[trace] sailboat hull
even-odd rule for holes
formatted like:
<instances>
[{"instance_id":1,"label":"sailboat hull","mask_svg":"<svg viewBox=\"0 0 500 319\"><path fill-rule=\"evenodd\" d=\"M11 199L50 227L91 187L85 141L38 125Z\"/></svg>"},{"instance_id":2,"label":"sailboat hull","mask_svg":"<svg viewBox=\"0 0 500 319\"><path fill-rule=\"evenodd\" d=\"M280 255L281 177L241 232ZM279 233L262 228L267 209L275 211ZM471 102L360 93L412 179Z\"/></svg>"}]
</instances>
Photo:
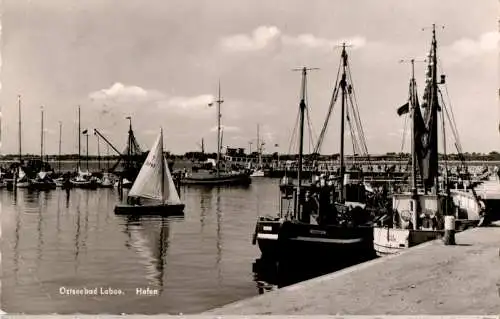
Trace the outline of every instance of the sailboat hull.
<instances>
[{"instance_id":1,"label":"sailboat hull","mask_svg":"<svg viewBox=\"0 0 500 319\"><path fill-rule=\"evenodd\" d=\"M120 204L115 206L114 213L120 215L155 215L176 216L183 215L185 206L184 204L152 204L138 205Z\"/></svg>"}]
</instances>

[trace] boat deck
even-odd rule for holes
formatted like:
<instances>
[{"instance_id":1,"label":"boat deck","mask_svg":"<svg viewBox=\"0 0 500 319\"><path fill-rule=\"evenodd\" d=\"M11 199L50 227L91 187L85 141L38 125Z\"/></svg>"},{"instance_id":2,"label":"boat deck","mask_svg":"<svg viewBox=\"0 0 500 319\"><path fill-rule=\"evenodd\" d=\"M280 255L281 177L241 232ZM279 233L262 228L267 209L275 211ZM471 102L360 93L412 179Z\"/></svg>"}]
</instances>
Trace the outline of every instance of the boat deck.
<instances>
[{"instance_id":1,"label":"boat deck","mask_svg":"<svg viewBox=\"0 0 500 319\"><path fill-rule=\"evenodd\" d=\"M432 241L407 250L397 255L377 259L330 274L206 312L205 315L266 315L270 314L281 315L440 315L458 314L463 315L494 315L500 313L500 224L491 227L470 229L456 235L457 246L445 246L441 240Z\"/></svg>"}]
</instances>

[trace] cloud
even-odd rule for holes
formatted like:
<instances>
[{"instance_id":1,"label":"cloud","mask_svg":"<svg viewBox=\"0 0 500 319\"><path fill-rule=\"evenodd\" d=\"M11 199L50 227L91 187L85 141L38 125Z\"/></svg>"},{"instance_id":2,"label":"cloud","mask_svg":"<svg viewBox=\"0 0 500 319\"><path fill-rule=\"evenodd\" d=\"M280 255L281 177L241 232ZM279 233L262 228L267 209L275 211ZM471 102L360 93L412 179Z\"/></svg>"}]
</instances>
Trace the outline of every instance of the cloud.
<instances>
[{"instance_id":1,"label":"cloud","mask_svg":"<svg viewBox=\"0 0 500 319\"><path fill-rule=\"evenodd\" d=\"M221 131L228 132L236 132L242 130L238 127L234 126L229 126L221 125ZM210 132L216 132L217 130L217 126L215 126L210 129Z\"/></svg>"},{"instance_id":2,"label":"cloud","mask_svg":"<svg viewBox=\"0 0 500 319\"><path fill-rule=\"evenodd\" d=\"M221 42L222 47L228 51L243 52L263 50L274 43L280 42L286 46L292 46L313 49L326 50L330 50L336 46L342 45L343 42L351 46L355 49L366 45L366 39L361 36L356 36L348 38L330 39L318 37L312 34L300 34L295 36L283 34L276 26L260 26L254 29L250 35L242 34L233 35L222 39Z\"/></svg>"},{"instance_id":3,"label":"cloud","mask_svg":"<svg viewBox=\"0 0 500 319\"><path fill-rule=\"evenodd\" d=\"M478 39L463 38L458 40L454 42L450 45L443 48L443 53L446 57L446 61L449 63L456 63L466 58L475 57L483 55L483 54L497 52L498 46L500 39L500 34L497 32L488 32L480 35Z\"/></svg>"},{"instance_id":4,"label":"cloud","mask_svg":"<svg viewBox=\"0 0 500 319\"><path fill-rule=\"evenodd\" d=\"M264 49L265 47L279 37L281 33L277 27L273 26L260 26L253 31L251 35L239 34L227 37L222 39L221 42L222 47L230 51L255 51Z\"/></svg>"},{"instance_id":5,"label":"cloud","mask_svg":"<svg viewBox=\"0 0 500 319\"><path fill-rule=\"evenodd\" d=\"M192 97L176 96L170 97L164 101L161 102L161 105L165 105L169 107L173 107L187 109L199 107L203 106L207 106L215 100L214 96L209 94L205 94Z\"/></svg>"},{"instance_id":6,"label":"cloud","mask_svg":"<svg viewBox=\"0 0 500 319\"><path fill-rule=\"evenodd\" d=\"M128 86L123 84L119 82L115 82L110 88L106 89L102 89L98 91L93 92L89 94L89 98L96 101L111 100L117 102L144 102L161 99L165 96L158 91L152 90L147 90L142 88L138 86Z\"/></svg>"}]
</instances>

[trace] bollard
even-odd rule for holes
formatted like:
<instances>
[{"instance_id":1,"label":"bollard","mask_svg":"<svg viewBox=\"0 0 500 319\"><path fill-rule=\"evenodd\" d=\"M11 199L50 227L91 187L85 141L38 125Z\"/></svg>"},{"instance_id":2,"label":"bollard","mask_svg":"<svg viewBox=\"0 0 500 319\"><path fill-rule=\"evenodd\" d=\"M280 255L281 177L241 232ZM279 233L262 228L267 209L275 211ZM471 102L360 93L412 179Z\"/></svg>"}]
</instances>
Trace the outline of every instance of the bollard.
<instances>
[{"instance_id":1,"label":"bollard","mask_svg":"<svg viewBox=\"0 0 500 319\"><path fill-rule=\"evenodd\" d=\"M445 231L444 236L444 244L447 245L454 245L456 244L455 239L455 217L453 216L445 216L445 223L444 227Z\"/></svg>"}]
</instances>

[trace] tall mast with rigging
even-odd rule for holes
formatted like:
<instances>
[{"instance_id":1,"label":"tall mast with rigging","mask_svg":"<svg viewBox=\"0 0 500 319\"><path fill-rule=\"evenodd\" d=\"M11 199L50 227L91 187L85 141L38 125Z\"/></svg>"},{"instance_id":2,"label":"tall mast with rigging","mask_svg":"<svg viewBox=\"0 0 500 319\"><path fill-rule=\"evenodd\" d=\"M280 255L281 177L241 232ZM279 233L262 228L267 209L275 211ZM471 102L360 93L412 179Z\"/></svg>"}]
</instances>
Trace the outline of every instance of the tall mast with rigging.
<instances>
[{"instance_id":1,"label":"tall mast with rigging","mask_svg":"<svg viewBox=\"0 0 500 319\"><path fill-rule=\"evenodd\" d=\"M218 96L217 100L213 101L218 104L217 105L217 149L216 170L216 174L218 178L220 175L220 171L219 164L220 160L221 142L221 110L220 106L224 101L221 97L221 88L220 81L219 79L218 92ZM209 105L207 106L212 106L214 102L207 104Z\"/></svg>"},{"instance_id":2,"label":"tall mast with rigging","mask_svg":"<svg viewBox=\"0 0 500 319\"><path fill-rule=\"evenodd\" d=\"M296 210L295 208L296 215L301 216L300 207L299 202L301 198L302 174L303 153L304 141L304 126L306 107L307 109L306 102L307 74L307 71L313 70L317 70L317 68L310 68L304 67L300 69L294 69L294 71L302 71L301 90L301 95L299 107L300 117L299 130L299 154L298 163L297 178L298 182L296 199L295 204Z\"/></svg>"},{"instance_id":3,"label":"tall mast with rigging","mask_svg":"<svg viewBox=\"0 0 500 319\"><path fill-rule=\"evenodd\" d=\"M59 121L59 149L58 164L58 168L59 174L61 171L61 150L62 132L62 123L63 122Z\"/></svg>"},{"instance_id":4,"label":"tall mast with rigging","mask_svg":"<svg viewBox=\"0 0 500 319\"><path fill-rule=\"evenodd\" d=\"M22 160L22 134L21 115L21 95L18 95L18 117L18 126L19 144L19 160L21 166Z\"/></svg>"},{"instance_id":5,"label":"tall mast with rigging","mask_svg":"<svg viewBox=\"0 0 500 319\"><path fill-rule=\"evenodd\" d=\"M81 128L81 120L80 109L80 105L78 105L78 170L80 170L81 164L81 133L82 135Z\"/></svg>"},{"instance_id":6,"label":"tall mast with rigging","mask_svg":"<svg viewBox=\"0 0 500 319\"><path fill-rule=\"evenodd\" d=\"M43 162L44 164L43 157L43 151L44 133L44 113L43 106L41 106L41 141L40 156L41 162L40 171L43 171Z\"/></svg>"},{"instance_id":7,"label":"tall mast with rigging","mask_svg":"<svg viewBox=\"0 0 500 319\"><path fill-rule=\"evenodd\" d=\"M341 203L344 202L344 192L343 187L345 171L344 154L344 141L345 119L345 107L347 96L346 92L347 88L347 77L346 73L347 63L347 53L345 49L345 42L342 49L342 77L340 82L341 92L341 114L340 137L340 183L341 183L339 200Z\"/></svg>"}]
</instances>

